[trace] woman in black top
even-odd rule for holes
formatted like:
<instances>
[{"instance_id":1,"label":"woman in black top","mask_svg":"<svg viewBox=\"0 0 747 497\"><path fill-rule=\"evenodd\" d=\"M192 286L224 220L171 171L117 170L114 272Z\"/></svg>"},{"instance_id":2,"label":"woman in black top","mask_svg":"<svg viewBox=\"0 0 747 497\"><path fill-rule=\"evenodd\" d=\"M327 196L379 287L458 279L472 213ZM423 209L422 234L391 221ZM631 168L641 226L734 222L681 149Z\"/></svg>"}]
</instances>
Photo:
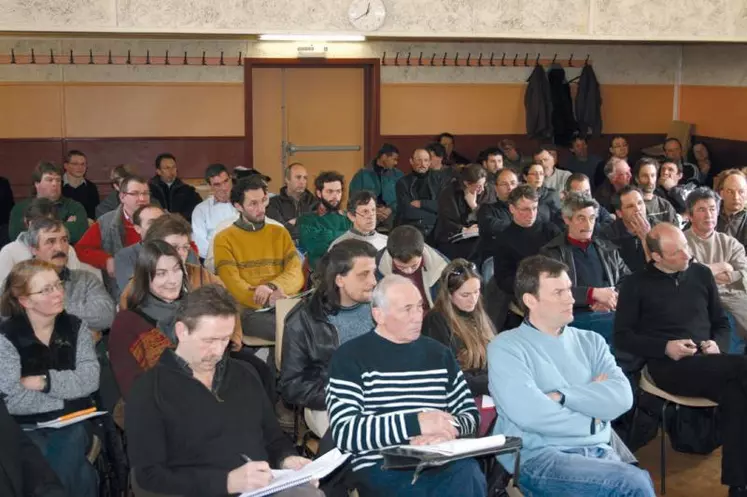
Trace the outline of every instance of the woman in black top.
<instances>
[{"instance_id":1,"label":"woman in black top","mask_svg":"<svg viewBox=\"0 0 747 497\"><path fill-rule=\"evenodd\" d=\"M452 349L461 367L471 391L475 396L488 395L487 346L489 342L495 335L495 329L484 309L481 297L481 279L474 265L463 259L456 259L447 265L441 276L437 297L433 307L424 318L422 333L444 344Z\"/></svg>"}]
</instances>

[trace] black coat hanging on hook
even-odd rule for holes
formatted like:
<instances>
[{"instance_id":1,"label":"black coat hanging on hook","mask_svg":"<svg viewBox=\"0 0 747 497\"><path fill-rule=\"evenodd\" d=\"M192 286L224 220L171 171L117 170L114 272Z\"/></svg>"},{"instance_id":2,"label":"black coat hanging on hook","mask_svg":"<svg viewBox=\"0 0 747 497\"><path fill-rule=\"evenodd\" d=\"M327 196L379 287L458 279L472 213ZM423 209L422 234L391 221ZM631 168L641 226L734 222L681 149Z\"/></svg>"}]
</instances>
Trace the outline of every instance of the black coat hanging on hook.
<instances>
[{"instance_id":1,"label":"black coat hanging on hook","mask_svg":"<svg viewBox=\"0 0 747 497\"><path fill-rule=\"evenodd\" d=\"M548 79L551 91L552 104L553 108L552 113L552 120L554 136L554 142L556 145L569 146L572 137L578 128L573 110L573 101L571 95L570 86L567 80L564 68L553 66L548 72Z\"/></svg>"},{"instance_id":2,"label":"black coat hanging on hook","mask_svg":"<svg viewBox=\"0 0 747 497\"><path fill-rule=\"evenodd\" d=\"M601 136L603 125L601 110L602 102L600 90L600 86L591 65L585 65L582 70L579 82L575 105L575 113L581 133L588 136Z\"/></svg>"},{"instance_id":3,"label":"black coat hanging on hook","mask_svg":"<svg viewBox=\"0 0 747 497\"><path fill-rule=\"evenodd\" d=\"M548 141L553 137L552 114L552 97L550 87L547 76L543 67L538 65L533 70L528 80L528 84L526 88L524 100L526 115L526 127L527 135L533 138L544 141Z\"/></svg>"}]
</instances>

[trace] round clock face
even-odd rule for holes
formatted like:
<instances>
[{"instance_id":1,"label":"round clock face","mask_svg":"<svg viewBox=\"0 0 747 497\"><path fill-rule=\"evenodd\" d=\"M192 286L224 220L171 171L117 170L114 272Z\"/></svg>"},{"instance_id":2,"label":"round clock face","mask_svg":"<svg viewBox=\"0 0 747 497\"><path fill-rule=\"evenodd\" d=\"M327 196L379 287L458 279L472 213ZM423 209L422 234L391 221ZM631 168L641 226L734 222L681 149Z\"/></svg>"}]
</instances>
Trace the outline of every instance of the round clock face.
<instances>
[{"instance_id":1,"label":"round clock face","mask_svg":"<svg viewBox=\"0 0 747 497\"><path fill-rule=\"evenodd\" d=\"M379 29L384 23L386 16L386 9L383 0L353 0L350 5L348 12L348 17L351 24L357 29L363 31L373 31Z\"/></svg>"}]
</instances>

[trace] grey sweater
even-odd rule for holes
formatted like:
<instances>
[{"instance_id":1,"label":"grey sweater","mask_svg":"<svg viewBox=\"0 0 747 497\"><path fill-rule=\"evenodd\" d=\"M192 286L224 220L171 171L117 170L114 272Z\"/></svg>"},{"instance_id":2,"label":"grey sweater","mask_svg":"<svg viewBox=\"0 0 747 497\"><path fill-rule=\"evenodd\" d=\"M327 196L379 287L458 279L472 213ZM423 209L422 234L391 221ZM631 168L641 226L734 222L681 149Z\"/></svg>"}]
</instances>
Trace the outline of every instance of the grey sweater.
<instances>
[{"instance_id":1,"label":"grey sweater","mask_svg":"<svg viewBox=\"0 0 747 497\"><path fill-rule=\"evenodd\" d=\"M100 368L94 348L92 334L86 323L82 322L77 333L77 342L75 370L49 370L50 384L50 391L46 393L24 388L20 382L21 374L21 358L15 346L4 336L0 334L0 394L6 396L5 402L11 415L30 415L55 411L63 409L65 400L78 399L88 396L98 389Z\"/></svg>"},{"instance_id":2,"label":"grey sweater","mask_svg":"<svg viewBox=\"0 0 747 497\"><path fill-rule=\"evenodd\" d=\"M68 313L76 316L85 321L91 329L99 331L110 328L115 316L115 304L102 282L89 272L84 270L69 270L69 278L65 282L65 309Z\"/></svg>"}]
</instances>

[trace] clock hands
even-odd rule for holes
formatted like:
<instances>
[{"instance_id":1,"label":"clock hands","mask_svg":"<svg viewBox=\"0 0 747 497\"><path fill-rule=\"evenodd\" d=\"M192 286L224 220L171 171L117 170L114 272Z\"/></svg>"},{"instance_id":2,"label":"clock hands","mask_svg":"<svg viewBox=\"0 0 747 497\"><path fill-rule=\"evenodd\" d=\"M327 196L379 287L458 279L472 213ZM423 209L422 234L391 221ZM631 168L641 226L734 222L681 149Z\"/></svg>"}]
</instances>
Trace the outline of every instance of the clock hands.
<instances>
[{"instance_id":1,"label":"clock hands","mask_svg":"<svg viewBox=\"0 0 747 497\"><path fill-rule=\"evenodd\" d=\"M359 20L364 17L368 15L370 12L371 7L371 3L370 0L367 4L367 8L366 9L362 14L358 16L353 19L355 21Z\"/></svg>"}]
</instances>

